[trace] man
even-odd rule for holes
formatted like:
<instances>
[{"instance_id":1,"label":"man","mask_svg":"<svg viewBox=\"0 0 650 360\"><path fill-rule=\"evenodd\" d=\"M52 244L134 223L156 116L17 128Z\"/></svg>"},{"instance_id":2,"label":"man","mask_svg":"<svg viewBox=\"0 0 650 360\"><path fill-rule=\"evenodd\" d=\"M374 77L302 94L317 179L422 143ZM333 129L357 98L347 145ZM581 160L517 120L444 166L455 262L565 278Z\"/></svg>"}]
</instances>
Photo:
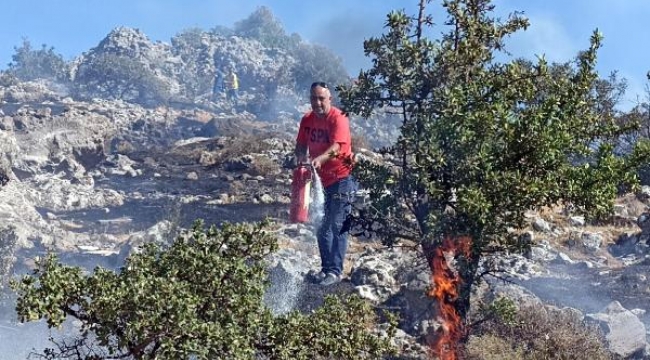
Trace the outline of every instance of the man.
<instances>
[{"instance_id":1,"label":"man","mask_svg":"<svg viewBox=\"0 0 650 360\"><path fill-rule=\"evenodd\" d=\"M212 99L216 102L221 96L221 95L224 91L224 73L221 68L217 68L216 70L214 82L213 86L213 90Z\"/></svg>"},{"instance_id":2,"label":"man","mask_svg":"<svg viewBox=\"0 0 650 360\"><path fill-rule=\"evenodd\" d=\"M348 241L346 232L341 233L344 222L351 209L351 199L357 188L356 182L350 174L351 168L348 160L352 158L350 129L348 118L338 109L331 104L332 98L328 85L322 82L316 82L311 85L310 92L311 111L304 115L300 122L295 151L296 158L299 163L306 163L311 156L311 164L317 171L322 181L325 192L324 217L317 233L318 244L321 261L321 272L314 276L315 281L325 286L339 282L342 276L344 259L347 251Z\"/></svg>"},{"instance_id":3,"label":"man","mask_svg":"<svg viewBox=\"0 0 650 360\"><path fill-rule=\"evenodd\" d=\"M225 77L224 84L227 90L227 99L232 102L236 105L236 103L238 96L239 81L237 76L235 72L234 66L230 66L228 72Z\"/></svg>"}]
</instances>

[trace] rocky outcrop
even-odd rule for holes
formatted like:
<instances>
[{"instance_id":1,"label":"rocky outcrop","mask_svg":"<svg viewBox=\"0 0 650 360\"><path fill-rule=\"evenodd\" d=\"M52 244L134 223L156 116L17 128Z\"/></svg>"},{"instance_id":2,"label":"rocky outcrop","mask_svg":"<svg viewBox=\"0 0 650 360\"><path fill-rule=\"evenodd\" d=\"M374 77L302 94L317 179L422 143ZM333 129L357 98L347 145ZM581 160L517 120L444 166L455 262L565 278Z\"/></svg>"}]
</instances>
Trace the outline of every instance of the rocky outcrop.
<instances>
[{"instance_id":1,"label":"rocky outcrop","mask_svg":"<svg viewBox=\"0 0 650 360\"><path fill-rule=\"evenodd\" d=\"M5 102L18 104L35 103L39 103L47 101L59 101L67 92L64 86L52 82L47 80L39 80L37 81L22 82L6 87L0 86L0 103Z\"/></svg>"},{"instance_id":2,"label":"rocky outcrop","mask_svg":"<svg viewBox=\"0 0 650 360\"><path fill-rule=\"evenodd\" d=\"M608 342L609 348L614 354L625 359L642 356L646 346L646 328L636 315L622 306L618 301L614 301L599 312L594 314L587 314L586 320L597 324L603 332Z\"/></svg>"},{"instance_id":3,"label":"rocky outcrop","mask_svg":"<svg viewBox=\"0 0 650 360\"><path fill-rule=\"evenodd\" d=\"M16 176L13 173L12 167L18 156L18 151L17 140L10 128L9 130L0 130L0 186L4 185Z\"/></svg>"}]
</instances>

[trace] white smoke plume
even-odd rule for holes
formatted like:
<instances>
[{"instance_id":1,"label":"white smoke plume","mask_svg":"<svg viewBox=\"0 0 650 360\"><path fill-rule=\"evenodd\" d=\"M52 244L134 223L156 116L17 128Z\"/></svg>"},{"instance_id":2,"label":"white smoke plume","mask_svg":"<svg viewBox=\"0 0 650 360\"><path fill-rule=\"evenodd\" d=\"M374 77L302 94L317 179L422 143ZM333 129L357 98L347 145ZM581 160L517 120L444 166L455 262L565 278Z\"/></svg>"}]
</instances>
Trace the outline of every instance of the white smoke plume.
<instances>
[{"instance_id":1,"label":"white smoke plume","mask_svg":"<svg viewBox=\"0 0 650 360\"><path fill-rule=\"evenodd\" d=\"M320 178L317 172L312 169L312 181L313 185L311 189L310 197L310 201L311 205L309 209L309 223L314 229L314 233L317 233L322 221L324 215L324 211L325 195L323 186Z\"/></svg>"}]
</instances>

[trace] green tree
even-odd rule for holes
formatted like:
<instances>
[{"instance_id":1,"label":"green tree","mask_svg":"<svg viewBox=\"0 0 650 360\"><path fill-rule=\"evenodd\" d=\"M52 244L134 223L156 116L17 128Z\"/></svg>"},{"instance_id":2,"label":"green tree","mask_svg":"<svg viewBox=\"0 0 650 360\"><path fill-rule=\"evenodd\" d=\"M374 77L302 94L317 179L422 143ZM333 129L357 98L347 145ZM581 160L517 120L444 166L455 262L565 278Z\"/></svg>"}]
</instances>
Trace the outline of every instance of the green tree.
<instances>
[{"instance_id":1,"label":"green tree","mask_svg":"<svg viewBox=\"0 0 650 360\"><path fill-rule=\"evenodd\" d=\"M386 152L388 161L383 165L361 161L354 171L370 196L370 206L360 212L356 222L359 227L376 234L389 246L402 239L410 239L420 244L430 265L446 239L472 238L467 256L456 253L460 281L455 286L460 296L449 300L463 319L468 313L471 287L479 277L479 264L489 254L524 250L530 246L509 229L525 227L525 211L570 202L580 211L591 217L603 216L609 212L620 183L636 184L635 168L650 155L648 141L638 141L634 149L623 156L616 156L612 144L604 139L619 137L628 129L618 126L614 118L599 111L595 88L599 78L594 68L602 37L598 32L593 33L589 47L564 69L551 67L542 56L530 65L518 60L499 62L495 56L504 50L504 40L510 35L528 27L529 21L516 12L502 22L492 16L494 7L490 0L448 0L441 2L448 13L442 36L434 41L426 36L435 22L425 9L430 1L420 0L418 14L408 17L402 10L388 14L385 35L364 41L365 54L372 58L373 66L368 70L361 71L357 85L339 88L344 108L351 113L370 116L374 109L384 107L400 114L403 120L400 138Z\"/></svg>"},{"instance_id":2,"label":"green tree","mask_svg":"<svg viewBox=\"0 0 650 360\"><path fill-rule=\"evenodd\" d=\"M91 58L88 62L81 64L74 79L75 88L79 97L98 97L112 99L121 99L147 105L156 105L167 101L170 97L169 86L156 76L152 69L139 61L128 56L109 53L101 53Z\"/></svg>"},{"instance_id":3,"label":"green tree","mask_svg":"<svg viewBox=\"0 0 650 360\"><path fill-rule=\"evenodd\" d=\"M302 43L296 45L291 53L297 61L292 70L293 79L295 83L295 87L300 91L305 92L314 81L322 81L327 83L334 87L335 86L346 83L348 79L348 74L342 63L342 59L334 54L331 50L326 47L315 44Z\"/></svg>"},{"instance_id":4,"label":"green tree","mask_svg":"<svg viewBox=\"0 0 650 360\"><path fill-rule=\"evenodd\" d=\"M38 79L49 79L59 81L67 81L69 78L69 66L60 54L56 54L53 47L47 47L44 43L40 49L33 49L29 40L24 38L21 47L14 47L15 52L12 56L12 61L9 65L8 72L19 79L24 81L28 81Z\"/></svg>"},{"instance_id":5,"label":"green tree","mask_svg":"<svg viewBox=\"0 0 650 360\"><path fill-rule=\"evenodd\" d=\"M262 302L267 276L262 258L277 249L277 240L264 230L268 223L214 226L206 229L197 221L191 233L180 237L167 248L148 243L140 253L131 255L118 273L97 267L92 275L86 275L80 268L63 265L51 256L41 260L34 273L12 283L19 296L16 308L20 321L33 321L45 318L50 327L59 327L68 316L81 321L80 335L71 342L59 342L57 349L49 349L42 355L48 359L95 359L110 358L165 359L249 359L257 357L275 359L309 359L318 358L375 359L390 350L389 337L380 337L367 330L375 320L375 314L367 303L356 297L344 299L327 298L323 307L308 316L296 312L275 318ZM391 324L388 334L393 334L394 328Z\"/></svg>"},{"instance_id":6,"label":"green tree","mask_svg":"<svg viewBox=\"0 0 650 360\"><path fill-rule=\"evenodd\" d=\"M260 6L251 14L245 19L239 21L234 24L234 34L239 36L256 39L263 45L270 48L277 47L282 48L286 48L292 38L287 35L281 22L275 16L269 8L265 6Z\"/></svg>"},{"instance_id":7,"label":"green tree","mask_svg":"<svg viewBox=\"0 0 650 360\"><path fill-rule=\"evenodd\" d=\"M290 85L302 93L315 81L323 81L334 86L345 83L348 79L348 74L343 65L342 59L325 46L305 43L297 33L287 34L282 24L268 7L261 6L245 19L234 24L234 34L239 36L256 39L265 47L279 50L287 53L296 59L295 64L291 69L291 84L285 84L276 81L276 85Z\"/></svg>"}]
</instances>

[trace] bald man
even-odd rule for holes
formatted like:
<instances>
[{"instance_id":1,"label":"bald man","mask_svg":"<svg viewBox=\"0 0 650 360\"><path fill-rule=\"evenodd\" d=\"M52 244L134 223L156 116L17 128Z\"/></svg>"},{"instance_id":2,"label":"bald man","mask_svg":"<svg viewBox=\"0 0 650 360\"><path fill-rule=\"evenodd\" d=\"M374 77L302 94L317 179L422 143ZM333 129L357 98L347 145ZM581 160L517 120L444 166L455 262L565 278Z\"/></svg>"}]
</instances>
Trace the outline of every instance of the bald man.
<instances>
[{"instance_id":1,"label":"bald man","mask_svg":"<svg viewBox=\"0 0 650 360\"><path fill-rule=\"evenodd\" d=\"M343 267L348 245L347 232L342 232L343 224L351 209L351 201L357 188L357 183L351 175L350 163L343 160L352 158L350 126L348 118L337 108L332 105L332 98L329 86L322 82L314 82L310 88L310 100L312 110L302 117L296 142L295 154L299 163L306 163L311 158L311 164L320 176L325 192L324 216L317 233L318 244L321 261L321 271L313 277L316 282L324 286L332 285L340 281L343 273Z\"/></svg>"}]
</instances>

